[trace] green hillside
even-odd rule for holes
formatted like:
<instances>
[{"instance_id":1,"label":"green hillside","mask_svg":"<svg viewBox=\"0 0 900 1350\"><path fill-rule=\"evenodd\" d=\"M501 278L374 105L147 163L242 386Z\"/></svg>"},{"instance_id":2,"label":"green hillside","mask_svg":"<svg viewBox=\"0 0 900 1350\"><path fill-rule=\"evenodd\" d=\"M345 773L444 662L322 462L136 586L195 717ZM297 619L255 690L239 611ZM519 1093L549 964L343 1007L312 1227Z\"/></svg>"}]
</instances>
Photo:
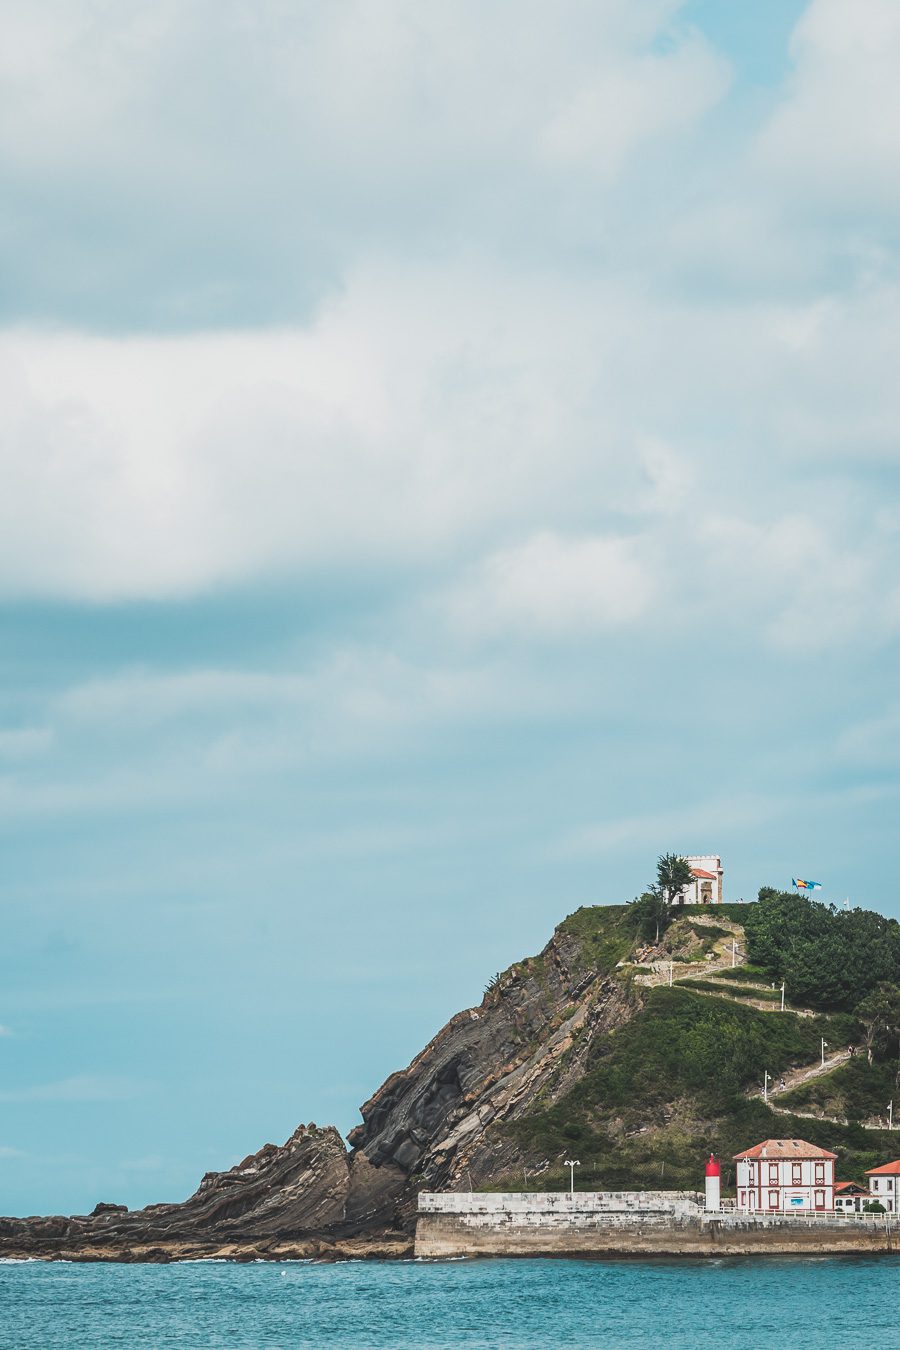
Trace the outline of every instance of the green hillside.
<instances>
[{"instance_id":1,"label":"green hillside","mask_svg":"<svg viewBox=\"0 0 900 1350\"><path fill-rule=\"evenodd\" d=\"M685 910L648 956L634 932L630 906L583 908L559 927L582 943L583 959L628 988L635 1013L618 1029L597 1031L586 1054L577 1043L568 1054L579 1054L584 1073L560 1096L550 1088L525 1117L497 1128L507 1139L515 1141L535 1173L528 1184L552 1190L563 1184L562 1158L573 1155L582 1162L577 1182L581 1188L701 1187L704 1159L712 1149L725 1161L724 1184L732 1180L731 1155L766 1137L800 1137L838 1152L838 1176L859 1179L866 1169L900 1153L900 1142L885 1130L865 1127L881 1116L897 1089L900 1029L900 924L868 911L838 911L801 896L763 888L758 904L719 906L700 924L697 910ZM724 947L716 938L734 931L710 926L716 919L741 925L742 968L707 971ZM756 1095L767 1069L774 1085L793 1071L816 1073L810 1081L773 1096L769 1107ZM824 1073L818 1071L823 1037L832 1056L858 1046L855 1057ZM671 960L674 986L646 987L654 964ZM785 981L788 1011L780 1012L780 984ZM561 1062L557 1081L565 1081L566 1061ZM692 965L705 972L695 979Z\"/></svg>"}]
</instances>

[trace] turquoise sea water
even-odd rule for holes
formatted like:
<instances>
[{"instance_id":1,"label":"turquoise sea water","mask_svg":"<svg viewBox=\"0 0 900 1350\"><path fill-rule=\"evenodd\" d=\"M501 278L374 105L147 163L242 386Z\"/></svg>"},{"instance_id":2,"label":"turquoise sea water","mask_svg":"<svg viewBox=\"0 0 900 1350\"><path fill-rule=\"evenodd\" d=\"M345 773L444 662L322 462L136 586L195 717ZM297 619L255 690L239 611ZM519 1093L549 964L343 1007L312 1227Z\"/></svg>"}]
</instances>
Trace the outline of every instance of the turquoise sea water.
<instances>
[{"instance_id":1,"label":"turquoise sea water","mask_svg":"<svg viewBox=\"0 0 900 1350\"><path fill-rule=\"evenodd\" d=\"M900 1347L896 1305L900 1266L895 1257L683 1262L477 1261L439 1263L257 1264L196 1263L164 1266L119 1266L33 1263L0 1263L0 1347L4 1350L170 1350L294 1350L333 1347L337 1350L551 1350L555 1347L664 1347L668 1350L791 1350L855 1346Z\"/></svg>"}]
</instances>

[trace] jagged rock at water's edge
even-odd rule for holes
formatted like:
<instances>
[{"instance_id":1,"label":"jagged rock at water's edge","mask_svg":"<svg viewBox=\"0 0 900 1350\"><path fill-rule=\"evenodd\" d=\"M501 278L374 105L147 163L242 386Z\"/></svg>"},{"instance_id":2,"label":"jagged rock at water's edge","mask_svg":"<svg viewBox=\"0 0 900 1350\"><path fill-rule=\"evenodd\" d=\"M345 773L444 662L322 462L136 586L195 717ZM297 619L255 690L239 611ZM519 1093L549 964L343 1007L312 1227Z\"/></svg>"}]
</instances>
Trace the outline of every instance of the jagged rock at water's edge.
<instances>
[{"instance_id":1,"label":"jagged rock at water's edge","mask_svg":"<svg viewBox=\"0 0 900 1350\"><path fill-rule=\"evenodd\" d=\"M207 1251L282 1255L285 1242L314 1255L359 1242L408 1244L418 1189L482 1185L519 1164L518 1146L495 1126L521 1117L538 1098L553 1102L581 1075L583 1058L597 1029L610 1030L630 1018L638 1000L631 984L614 973L615 953L598 960L578 931L562 924L540 956L518 963L493 982L479 1007L456 1014L405 1070L392 1074L361 1109L362 1123L348 1135L349 1150L334 1127L300 1126L282 1146L268 1144L227 1171L205 1175L194 1195L182 1203L151 1205L136 1211L101 1203L90 1216L0 1220L0 1254L86 1254L113 1259L156 1259ZM606 910L615 927L625 910Z\"/></svg>"}]
</instances>

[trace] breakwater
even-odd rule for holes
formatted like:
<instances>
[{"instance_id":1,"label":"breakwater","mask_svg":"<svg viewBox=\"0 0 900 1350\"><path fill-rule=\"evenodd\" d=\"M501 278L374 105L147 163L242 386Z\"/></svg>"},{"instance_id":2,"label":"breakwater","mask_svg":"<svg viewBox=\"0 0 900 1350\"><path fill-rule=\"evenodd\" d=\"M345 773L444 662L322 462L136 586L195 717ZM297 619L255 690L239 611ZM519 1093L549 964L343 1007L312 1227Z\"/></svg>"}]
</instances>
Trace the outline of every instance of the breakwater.
<instances>
[{"instance_id":1,"label":"breakwater","mask_svg":"<svg viewBox=\"0 0 900 1350\"><path fill-rule=\"evenodd\" d=\"M415 1256L438 1258L485 1255L506 1256L716 1256L758 1254L821 1254L895 1252L898 1247L895 1216L862 1214L749 1214L728 1209L705 1213L701 1196L692 1192L651 1192L499 1193L422 1193L419 1198L415 1245Z\"/></svg>"}]
</instances>

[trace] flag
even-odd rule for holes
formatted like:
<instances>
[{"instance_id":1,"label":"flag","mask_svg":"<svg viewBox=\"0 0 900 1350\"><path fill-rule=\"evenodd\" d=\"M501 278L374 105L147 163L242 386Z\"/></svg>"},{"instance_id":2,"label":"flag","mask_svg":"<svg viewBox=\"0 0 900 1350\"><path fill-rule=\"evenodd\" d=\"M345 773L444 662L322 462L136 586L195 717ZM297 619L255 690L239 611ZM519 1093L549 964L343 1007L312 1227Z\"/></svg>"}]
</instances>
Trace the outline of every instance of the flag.
<instances>
[{"instance_id":1,"label":"flag","mask_svg":"<svg viewBox=\"0 0 900 1350\"><path fill-rule=\"evenodd\" d=\"M822 882L793 878L793 884L797 889L808 890L815 890L822 889Z\"/></svg>"}]
</instances>

